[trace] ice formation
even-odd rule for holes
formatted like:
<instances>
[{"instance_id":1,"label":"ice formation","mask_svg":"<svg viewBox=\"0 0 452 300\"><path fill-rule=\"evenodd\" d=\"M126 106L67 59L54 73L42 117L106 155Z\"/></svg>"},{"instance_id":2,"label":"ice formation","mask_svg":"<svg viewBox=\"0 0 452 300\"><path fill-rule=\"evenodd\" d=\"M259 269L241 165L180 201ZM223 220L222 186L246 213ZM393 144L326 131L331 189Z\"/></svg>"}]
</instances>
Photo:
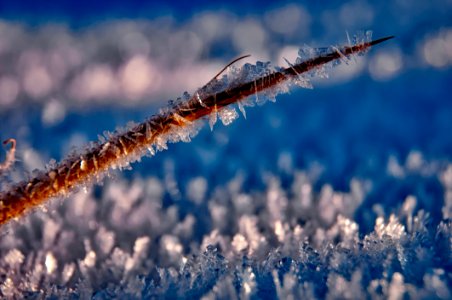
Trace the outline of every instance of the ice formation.
<instances>
[{"instance_id":1,"label":"ice formation","mask_svg":"<svg viewBox=\"0 0 452 300\"><path fill-rule=\"evenodd\" d=\"M13 139L10 139L6 140L2 143L5 145L11 144L11 146L7 153L6 157L4 162L0 163L0 174L6 171L8 171L14 163L15 159L16 143L17 142Z\"/></svg>"},{"instance_id":2,"label":"ice formation","mask_svg":"<svg viewBox=\"0 0 452 300\"><path fill-rule=\"evenodd\" d=\"M249 193L243 190L241 176L233 178L225 186L211 187L207 193L203 178L193 178L184 198L192 199L193 205L184 207L177 203L167 206L162 206L164 194L170 192L164 183L156 178L136 178L130 181L109 180L101 194L79 192L56 209L27 215L21 222L8 224L0 239L0 270L3 275L0 292L3 297L86 298L100 299L123 298L133 299L170 297L215 299L222 298L281 298L361 298L367 295L372 298L432 298L447 299L451 297L449 272L452 255L451 223L448 217L451 165L434 167L441 175L441 182L445 190L443 217L439 220L432 219L424 210L418 208L419 203L415 197L409 196L397 211L378 213L374 219L374 229L365 234L353 218L369 191L368 182L353 179L348 192L339 192L326 185L317 193L314 188L314 179L307 173L296 170L290 172L292 190L284 190L277 176L266 177L266 190L256 193ZM408 165L402 169L407 175L423 172L428 168L427 164L414 170ZM368 214L377 209L370 207L360 213ZM199 201L206 196L207 201Z\"/></svg>"}]
</instances>

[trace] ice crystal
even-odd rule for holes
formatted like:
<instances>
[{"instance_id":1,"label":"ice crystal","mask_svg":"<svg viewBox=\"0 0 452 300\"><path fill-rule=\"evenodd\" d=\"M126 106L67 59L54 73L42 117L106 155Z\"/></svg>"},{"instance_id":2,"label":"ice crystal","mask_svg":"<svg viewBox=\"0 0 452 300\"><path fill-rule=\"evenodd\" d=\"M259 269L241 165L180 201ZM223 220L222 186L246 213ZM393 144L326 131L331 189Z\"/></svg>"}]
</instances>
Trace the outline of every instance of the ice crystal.
<instances>
[{"instance_id":1,"label":"ice crystal","mask_svg":"<svg viewBox=\"0 0 452 300\"><path fill-rule=\"evenodd\" d=\"M234 120L238 118L238 114L236 110L234 108L228 107L227 107L220 109L218 112L219 117L223 124L223 125L227 125L231 124Z\"/></svg>"},{"instance_id":2,"label":"ice crystal","mask_svg":"<svg viewBox=\"0 0 452 300\"><path fill-rule=\"evenodd\" d=\"M423 210L419 210L417 197L408 196L398 210L374 218L374 231L363 234L353 215L369 192L367 181L352 179L348 192L339 192L327 184L318 192L313 188L315 184L305 172L292 170L291 193L282 188L282 182L275 176L265 176L266 190L258 193L249 193L241 189L243 178L239 175L212 194L203 177L196 177L189 181L185 196L198 208L182 215L179 204L162 206L164 195L174 188L171 177L166 185L155 178L126 180L108 184L100 195L78 193L53 214L29 214L23 223L17 223L0 242L0 269L6 277L0 285L2 297L25 296L40 291L54 297L123 298L135 299L153 297L206 298L331 298L376 297L394 298L407 297L437 297L447 299L451 294L447 265L452 259L452 246L451 223L445 218L435 227L429 226L431 218ZM440 179L446 190L450 187L449 181L450 166L442 170ZM429 163L425 162L416 172L428 167ZM213 197L207 204L202 199ZM96 215L104 215L94 223ZM413 169L407 164L405 172ZM166 170L171 174L171 163Z\"/></svg>"}]
</instances>

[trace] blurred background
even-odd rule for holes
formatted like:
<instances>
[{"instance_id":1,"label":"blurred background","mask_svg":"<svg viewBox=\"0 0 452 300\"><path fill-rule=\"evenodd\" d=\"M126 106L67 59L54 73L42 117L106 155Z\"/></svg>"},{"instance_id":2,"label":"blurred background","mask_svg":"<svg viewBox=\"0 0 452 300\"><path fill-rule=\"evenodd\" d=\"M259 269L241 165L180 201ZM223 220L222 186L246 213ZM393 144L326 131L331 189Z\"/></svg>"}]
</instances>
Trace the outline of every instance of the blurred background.
<instances>
[{"instance_id":1,"label":"blurred background","mask_svg":"<svg viewBox=\"0 0 452 300\"><path fill-rule=\"evenodd\" d=\"M28 177L35 168L42 169L52 159L59 161L74 149L80 149L105 131L113 131L118 127L124 128L129 121L140 122L186 92L192 93L207 82L232 59L244 54L252 54L243 62L271 61L274 66L287 66L284 58L294 62L300 47L306 44L313 47L338 46L347 44L347 33L352 36L359 31L372 30L374 39L394 34L396 38L376 47L364 56L330 70L328 79L313 78L314 89L292 88L290 93L278 96L276 102L248 109L246 120L242 117L227 127L217 123L213 131L206 125L191 143L170 144L169 149L132 165L132 169L106 179L107 185L95 187L92 192L96 199L102 199L116 182L131 184L145 178L157 178L165 192L157 192L164 207L179 206L181 220L188 213L198 216L212 210L207 202L223 186L240 177L240 191L249 195L267 189L271 175L277 178L282 190L290 194L297 174L306 174L312 184L312 193L320 193L326 186L340 193L353 193L355 182L361 182L364 198L347 215L358 224L360 235L373 231L376 216L387 216L400 208L409 195L416 199L417 207L430 213L433 226L452 216L452 193L446 194L447 187L451 189L452 131L452 0L342 1L315 2L305 1L246 1L234 2L208 1L155 3L151 1L1 1L0 5L0 139L17 138L17 160L14 169L2 176L1 187ZM216 225L201 222L206 228L198 228L193 238L200 243L203 235ZM195 207L203 200L205 209L197 212ZM5 152L0 150L0 160L4 160Z\"/></svg>"}]
</instances>

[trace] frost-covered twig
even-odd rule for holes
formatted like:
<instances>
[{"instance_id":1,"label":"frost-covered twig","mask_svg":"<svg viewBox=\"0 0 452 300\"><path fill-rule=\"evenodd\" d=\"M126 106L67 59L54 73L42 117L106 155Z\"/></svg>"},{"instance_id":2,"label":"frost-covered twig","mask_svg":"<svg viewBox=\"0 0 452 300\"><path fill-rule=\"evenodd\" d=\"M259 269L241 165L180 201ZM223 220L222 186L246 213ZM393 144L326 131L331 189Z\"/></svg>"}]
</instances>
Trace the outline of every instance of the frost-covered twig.
<instances>
[{"instance_id":1,"label":"frost-covered twig","mask_svg":"<svg viewBox=\"0 0 452 300\"><path fill-rule=\"evenodd\" d=\"M312 49L308 51L300 51L304 57L299 58L296 63L286 68L270 69L268 63L246 64L241 68L236 70L229 76L225 75L219 79L215 77L207 84L192 95L185 93L183 98L176 102L172 102L169 107L140 124L124 131L113 134L100 141L91 144L84 152L72 155L44 171L39 172L37 176L28 181L18 183L0 195L0 224L4 223L13 218L18 217L27 210L43 203L53 197L67 194L76 187L97 180L110 169L121 168L139 159L148 151L152 154L157 150L167 149L166 142L188 141L196 133L197 121L209 116L209 122L211 126L217 121L217 114L226 126L237 117L236 111L226 106L236 103L244 114L243 106L250 103L243 101L249 96L261 94L261 99L273 99L278 94L286 90L282 83L294 82L299 85L308 86L310 81L304 75L313 71L314 75L323 73L324 67L329 63L346 59L351 55L362 53L371 47L393 37L386 37L376 40L362 40L353 45L349 45L340 48L332 47L325 49Z\"/></svg>"}]
</instances>

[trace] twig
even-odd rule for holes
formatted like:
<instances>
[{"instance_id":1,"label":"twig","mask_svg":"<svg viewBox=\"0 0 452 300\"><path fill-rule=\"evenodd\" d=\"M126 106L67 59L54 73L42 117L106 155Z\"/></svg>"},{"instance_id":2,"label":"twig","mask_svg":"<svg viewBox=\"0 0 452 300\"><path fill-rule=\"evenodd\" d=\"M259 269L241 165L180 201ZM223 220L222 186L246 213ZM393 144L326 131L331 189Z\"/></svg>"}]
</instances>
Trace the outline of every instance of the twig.
<instances>
[{"instance_id":1,"label":"twig","mask_svg":"<svg viewBox=\"0 0 452 300\"><path fill-rule=\"evenodd\" d=\"M31 180L19 183L0 195L0 225L21 215L26 211L43 203L51 198L67 194L76 187L97 180L111 168L120 168L140 158L149 149L154 153L154 147L158 148L162 147L162 141L166 141L170 136L175 140L183 140L188 138L179 130L192 126L194 122L218 111L231 104L239 102L251 95L266 91L335 60L358 53L362 53L371 47L392 38L392 36L372 41L347 46L324 53L297 64L276 71L272 71L246 82L236 82L219 91L215 91L212 87L223 70L206 85L185 101L176 104L125 132L114 134L103 142L97 142L81 154L68 157L52 168L41 172Z\"/></svg>"}]
</instances>

